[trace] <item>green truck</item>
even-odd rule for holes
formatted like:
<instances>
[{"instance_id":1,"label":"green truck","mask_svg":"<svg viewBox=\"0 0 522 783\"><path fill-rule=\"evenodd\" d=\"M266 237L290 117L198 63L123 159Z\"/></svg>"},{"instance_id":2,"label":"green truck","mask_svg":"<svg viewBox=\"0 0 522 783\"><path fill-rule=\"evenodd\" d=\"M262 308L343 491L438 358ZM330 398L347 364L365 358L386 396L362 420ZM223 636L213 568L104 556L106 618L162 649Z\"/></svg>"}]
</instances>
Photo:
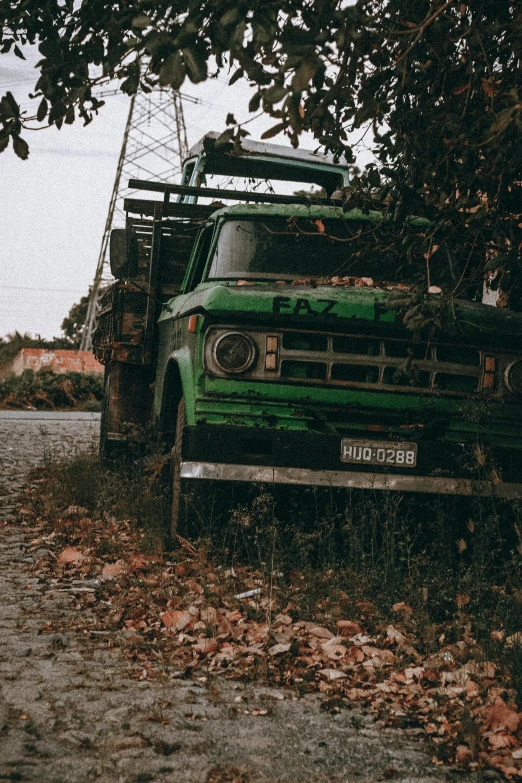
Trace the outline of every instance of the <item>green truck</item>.
<instances>
[{"instance_id":1,"label":"green truck","mask_svg":"<svg viewBox=\"0 0 522 783\"><path fill-rule=\"evenodd\" d=\"M100 450L105 457L144 442L172 455L174 531L180 514L181 482L226 481L469 495L491 495L506 498L522 497L522 315L482 303L476 287L458 299L442 295L448 268L455 274L449 254L422 301L438 313L439 328L412 336L399 301L420 298L403 250L428 229L426 221L412 220L398 228L379 213L348 209L340 202L349 179L347 169L322 156L275 145L245 141L240 149L216 145L216 134L209 134L188 156L180 185L131 180L130 187L160 194L160 199L126 199L127 226L111 233L111 265L116 281L104 294L94 340L96 357L107 367ZM237 189L237 182L247 182L247 190Z\"/></svg>"}]
</instances>

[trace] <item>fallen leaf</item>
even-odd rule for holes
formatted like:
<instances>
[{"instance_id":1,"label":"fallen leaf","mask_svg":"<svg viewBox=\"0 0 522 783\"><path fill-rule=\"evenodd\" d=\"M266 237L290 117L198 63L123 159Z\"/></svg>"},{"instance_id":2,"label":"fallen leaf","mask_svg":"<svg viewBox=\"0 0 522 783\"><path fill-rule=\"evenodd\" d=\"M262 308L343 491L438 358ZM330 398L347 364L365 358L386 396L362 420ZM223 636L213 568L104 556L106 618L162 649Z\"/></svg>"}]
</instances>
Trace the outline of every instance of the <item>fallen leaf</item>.
<instances>
[{"instance_id":1,"label":"fallen leaf","mask_svg":"<svg viewBox=\"0 0 522 783\"><path fill-rule=\"evenodd\" d=\"M340 620L335 624L343 638L349 638L353 636L362 632L362 630L359 624L353 621L349 620Z\"/></svg>"},{"instance_id":2,"label":"fallen leaf","mask_svg":"<svg viewBox=\"0 0 522 783\"><path fill-rule=\"evenodd\" d=\"M516 645L522 646L522 632L517 632L507 637L505 643L507 647L512 647Z\"/></svg>"},{"instance_id":3,"label":"fallen leaf","mask_svg":"<svg viewBox=\"0 0 522 783\"><path fill-rule=\"evenodd\" d=\"M488 735L488 743L492 749L497 750L505 748L510 747L513 741L512 735L504 732L498 733L494 733L490 732Z\"/></svg>"},{"instance_id":4,"label":"fallen leaf","mask_svg":"<svg viewBox=\"0 0 522 783\"><path fill-rule=\"evenodd\" d=\"M486 725L492 732L498 732L505 731L516 732L519 725L519 715L513 709L509 708L501 698L497 697L495 703L486 709L487 720Z\"/></svg>"},{"instance_id":5,"label":"fallen leaf","mask_svg":"<svg viewBox=\"0 0 522 783\"><path fill-rule=\"evenodd\" d=\"M456 749L455 758L456 763L465 763L471 761L473 756L471 749L465 745L458 745Z\"/></svg>"},{"instance_id":6,"label":"fallen leaf","mask_svg":"<svg viewBox=\"0 0 522 783\"><path fill-rule=\"evenodd\" d=\"M312 636L318 638L330 639L334 637L334 634L326 628L321 626L314 626L307 632Z\"/></svg>"},{"instance_id":7,"label":"fallen leaf","mask_svg":"<svg viewBox=\"0 0 522 783\"><path fill-rule=\"evenodd\" d=\"M386 630L387 635L390 640L397 643L401 643L406 641L406 637L396 629L393 625L389 625Z\"/></svg>"},{"instance_id":8,"label":"fallen leaf","mask_svg":"<svg viewBox=\"0 0 522 783\"><path fill-rule=\"evenodd\" d=\"M192 622L194 618L188 611L174 610L168 610L161 615L161 619L164 625L169 628L173 628L176 630L182 630L188 626Z\"/></svg>"},{"instance_id":9,"label":"fallen leaf","mask_svg":"<svg viewBox=\"0 0 522 783\"><path fill-rule=\"evenodd\" d=\"M268 652L272 656L274 656L288 652L292 644L288 643L286 644L276 644L269 648Z\"/></svg>"},{"instance_id":10,"label":"fallen leaf","mask_svg":"<svg viewBox=\"0 0 522 783\"><path fill-rule=\"evenodd\" d=\"M125 563L122 559L118 560L118 561L104 565L101 572L101 576L102 580L109 580L114 579L120 576L124 573L125 569Z\"/></svg>"},{"instance_id":11,"label":"fallen leaf","mask_svg":"<svg viewBox=\"0 0 522 783\"><path fill-rule=\"evenodd\" d=\"M72 564L78 564L86 560L86 555L79 550L78 548L74 547L66 547L58 556L56 561L59 565Z\"/></svg>"},{"instance_id":12,"label":"fallen leaf","mask_svg":"<svg viewBox=\"0 0 522 783\"><path fill-rule=\"evenodd\" d=\"M334 680L346 678L346 674L336 669L320 669L317 673L329 680Z\"/></svg>"},{"instance_id":13,"label":"fallen leaf","mask_svg":"<svg viewBox=\"0 0 522 783\"><path fill-rule=\"evenodd\" d=\"M404 602L397 602L399 603L395 603L392 607L392 611L397 612L401 612L401 611L408 615L412 614L413 611L411 606L410 606Z\"/></svg>"},{"instance_id":14,"label":"fallen leaf","mask_svg":"<svg viewBox=\"0 0 522 783\"><path fill-rule=\"evenodd\" d=\"M215 608L211 606L201 609L200 613L202 621L211 626L217 624L217 612Z\"/></svg>"},{"instance_id":15,"label":"fallen leaf","mask_svg":"<svg viewBox=\"0 0 522 783\"><path fill-rule=\"evenodd\" d=\"M199 653L206 655L210 653L215 652L218 648L218 643L216 639L212 638L203 638L198 641L198 643L194 646L194 650Z\"/></svg>"}]
</instances>

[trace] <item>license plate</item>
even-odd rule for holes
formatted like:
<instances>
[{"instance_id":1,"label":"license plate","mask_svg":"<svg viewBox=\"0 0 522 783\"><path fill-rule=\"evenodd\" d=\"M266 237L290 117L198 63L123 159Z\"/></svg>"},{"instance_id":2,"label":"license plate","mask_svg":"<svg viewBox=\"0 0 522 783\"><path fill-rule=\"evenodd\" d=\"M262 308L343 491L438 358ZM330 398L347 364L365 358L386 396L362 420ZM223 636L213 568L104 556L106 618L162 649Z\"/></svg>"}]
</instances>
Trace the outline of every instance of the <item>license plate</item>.
<instances>
[{"instance_id":1,"label":"license plate","mask_svg":"<svg viewBox=\"0 0 522 783\"><path fill-rule=\"evenodd\" d=\"M341 461L348 463L388 466L408 468L415 468L417 459L417 444L410 442L382 441L366 440L343 438L341 444Z\"/></svg>"}]
</instances>

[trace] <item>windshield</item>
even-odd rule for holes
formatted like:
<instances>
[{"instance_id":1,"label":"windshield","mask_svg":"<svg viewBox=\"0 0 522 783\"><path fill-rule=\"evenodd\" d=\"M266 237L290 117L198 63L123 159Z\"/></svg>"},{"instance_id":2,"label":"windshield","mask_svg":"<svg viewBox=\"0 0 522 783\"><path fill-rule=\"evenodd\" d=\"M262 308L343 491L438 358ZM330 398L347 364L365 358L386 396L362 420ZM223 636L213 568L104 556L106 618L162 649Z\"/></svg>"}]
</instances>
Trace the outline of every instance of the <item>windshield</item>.
<instances>
[{"instance_id":1,"label":"windshield","mask_svg":"<svg viewBox=\"0 0 522 783\"><path fill-rule=\"evenodd\" d=\"M425 228L388 221L363 220L359 221L340 218L321 219L269 217L265 219L225 221L221 229L209 273L211 279L283 280L290 281L311 278L327 280L337 276L372 278L376 282L402 282L410 284L425 282L423 271L427 263L421 260L425 247L423 243ZM434 261L430 270L430 284L454 286L456 273L448 253L440 252L440 261Z\"/></svg>"}]
</instances>

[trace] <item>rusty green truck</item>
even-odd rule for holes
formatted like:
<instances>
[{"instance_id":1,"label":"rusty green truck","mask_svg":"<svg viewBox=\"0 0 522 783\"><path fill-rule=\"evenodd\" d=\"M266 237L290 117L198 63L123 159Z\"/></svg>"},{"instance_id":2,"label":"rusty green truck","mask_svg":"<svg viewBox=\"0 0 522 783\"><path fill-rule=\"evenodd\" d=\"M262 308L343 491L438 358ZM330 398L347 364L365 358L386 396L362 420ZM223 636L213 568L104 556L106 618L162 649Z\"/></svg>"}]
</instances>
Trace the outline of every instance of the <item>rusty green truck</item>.
<instances>
[{"instance_id":1,"label":"rusty green truck","mask_svg":"<svg viewBox=\"0 0 522 783\"><path fill-rule=\"evenodd\" d=\"M331 195L347 184L347 170L331 161L267 144L239 152L222 152L199 146L186 164L182 185L131 182L134 187L162 193L162 200L127 199L127 227L112 233L111 260L117 280L104 296L95 339L95 355L106 364L106 393L102 423L102 453L142 440L173 455L173 526L178 522L181 482L206 480L252 482L470 495L522 496L522 315L484 304L475 296L444 298L440 287L433 286L423 299L445 315L436 333L411 335L395 302L402 295L412 296L404 237L422 234L427 223L413 220L398 231L378 212L346 211ZM206 187L212 173L281 180L294 186L315 184L326 192L325 198Z\"/></svg>"}]
</instances>

